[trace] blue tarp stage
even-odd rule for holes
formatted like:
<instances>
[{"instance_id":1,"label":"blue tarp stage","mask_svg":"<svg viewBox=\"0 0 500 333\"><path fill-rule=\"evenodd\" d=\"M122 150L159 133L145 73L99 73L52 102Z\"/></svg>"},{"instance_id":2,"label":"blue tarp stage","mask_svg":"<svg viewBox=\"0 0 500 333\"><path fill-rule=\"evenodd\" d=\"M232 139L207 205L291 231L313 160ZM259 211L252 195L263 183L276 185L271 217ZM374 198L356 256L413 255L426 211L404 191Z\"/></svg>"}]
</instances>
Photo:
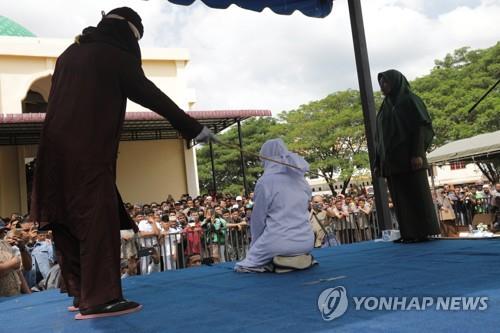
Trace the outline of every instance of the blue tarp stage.
<instances>
[{"instance_id":1,"label":"blue tarp stage","mask_svg":"<svg viewBox=\"0 0 500 333\"><path fill-rule=\"evenodd\" d=\"M54 290L12 298L0 298L0 333L51 332L86 333L91 332L149 333L160 332L338 332L498 332L500 325L500 240L441 240L424 243L403 245L399 244L367 242L316 251L315 255L321 264L307 271L279 275L273 274L239 274L232 272L232 263L160 273L124 279L125 296L145 305L140 313L119 317L75 322L72 314L65 311L71 299ZM437 311L433 305L424 311L380 311L356 310L353 298L365 296L432 297L475 296L488 298L486 311ZM331 321L324 321L317 305L318 297L323 290L340 286L346 288L349 305L345 314Z\"/></svg>"}]
</instances>

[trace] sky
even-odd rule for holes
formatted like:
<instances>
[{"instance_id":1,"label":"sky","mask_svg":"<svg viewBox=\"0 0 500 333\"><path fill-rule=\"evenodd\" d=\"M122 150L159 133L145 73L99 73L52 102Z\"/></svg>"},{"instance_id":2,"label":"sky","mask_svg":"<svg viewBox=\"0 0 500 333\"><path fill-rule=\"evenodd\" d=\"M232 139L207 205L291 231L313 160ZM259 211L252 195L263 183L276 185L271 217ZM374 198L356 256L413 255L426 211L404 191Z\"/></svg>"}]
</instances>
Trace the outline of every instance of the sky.
<instances>
[{"instance_id":1,"label":"sky","mask_svg":"<svg viewBox=\"0 0 500 333\"><path fill-rule=\"evenodd\" d=\"M358 89L358 85L347 0L334 0L332 14L323 19L309 18L296 11L292 16L277 15L267 9L260 13L244 10L233 5L226 10L207 8L200 0L187 7L175 5L165 0L83 0L17 0L0 2L0 15L7 16L25 27L39 37L58 38L73 38L86 26L98 24L102 10L107 11L119 6L130 6L141 15L145 29L145 36L140 42L141 47L180 47L189 49L191 59L188 69L188 85L196 91L197 101L194 110L249 109L269 109L275 114L295 109L312 101L321 99L334 92L349 89ZM392 68L400 70L410 80L428 74L434 65L434 61L460 47L485 48L492 46L500 40L500 0L361 0L372 80L376 79L377 73ZM374 89L379 90L377 82L373 81Z\"/></svg>"}]
</instances>

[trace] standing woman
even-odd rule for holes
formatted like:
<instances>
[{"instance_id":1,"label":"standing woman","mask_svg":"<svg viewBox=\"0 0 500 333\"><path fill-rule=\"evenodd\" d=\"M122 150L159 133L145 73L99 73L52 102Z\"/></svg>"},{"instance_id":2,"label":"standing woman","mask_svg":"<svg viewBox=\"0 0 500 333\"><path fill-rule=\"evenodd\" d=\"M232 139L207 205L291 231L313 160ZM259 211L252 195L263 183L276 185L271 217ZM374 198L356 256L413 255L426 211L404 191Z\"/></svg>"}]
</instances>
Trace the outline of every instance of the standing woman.
<instances>
[{"instance_id":1,"label":"standing woman","mask_svg":"<svg viewBox=\"0 0 500 333\"><path fill-rule=\"evenodd\" d=\"M408 243L419 242L427 240L429 235L439 234L439 226L428 183L427 174L428 164L426 158L426 152L432 141L434 134L430 117L422 100L410 91L410 86L403 74L395 70L389 70L378 74L378 79L382 92L385 97L376 120L376 149L375 174L380 175L386 178L393 202L401 234L399 242Z\"/></svg>"},{"instance_id":2,"label":"standing woman","mask_svg":"<svg viewBox=\"0 0 500 333\"><path fill-rule=\"evenodd\" d=\"M459 236L456 229L455 222L456 216L454 212L453 206L447 192L441 189L438 193L437 201L438 203L441 232L442 236L448 237Z\"/></svg>"}]
</instances>

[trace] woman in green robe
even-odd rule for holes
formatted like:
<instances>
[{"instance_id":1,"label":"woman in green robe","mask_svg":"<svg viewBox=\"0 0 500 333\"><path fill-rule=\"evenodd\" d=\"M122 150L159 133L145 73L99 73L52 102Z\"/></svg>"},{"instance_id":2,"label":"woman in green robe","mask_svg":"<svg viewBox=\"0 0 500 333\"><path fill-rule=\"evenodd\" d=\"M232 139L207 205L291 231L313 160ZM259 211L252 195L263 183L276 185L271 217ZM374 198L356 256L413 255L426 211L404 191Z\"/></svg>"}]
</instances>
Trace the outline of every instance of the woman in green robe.
<instances>
[{"instance_id":1,"label":"woman in green robe","mask_svg":"<svg viewBox=\"0 0 500 333\"><path fill-rule=\"evenodd\" d=\"M410 86L403 74L395 70L389 70L378 74L378 81L385 98L377 115L376 126L376 150L375 173L386 178L400 228L401 237L400 242L409 243L418 242L427 240L429 235L439 234L439 226L429 187L427 176L428 164L426 158L426 152L432 141L434 134L430 117L426 108L421 99L410 91Z\"/></svg>"}]
</instances>

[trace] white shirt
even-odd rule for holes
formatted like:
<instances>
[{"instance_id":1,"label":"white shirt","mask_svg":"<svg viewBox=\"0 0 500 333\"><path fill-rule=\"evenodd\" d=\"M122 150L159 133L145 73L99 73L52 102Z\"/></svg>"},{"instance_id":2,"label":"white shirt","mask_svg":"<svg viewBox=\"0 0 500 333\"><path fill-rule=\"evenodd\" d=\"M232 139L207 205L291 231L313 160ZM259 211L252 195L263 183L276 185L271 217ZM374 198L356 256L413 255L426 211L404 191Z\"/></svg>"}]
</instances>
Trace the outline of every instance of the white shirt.
<instances>
[{"instance_id":1,"label":"white shirt","mask_svg":"<svg viewBox=\"0 0 500 333\"><path fill-rule=\"evenodd\" d=\"M177 243L181 240L181 229L175 228L169 228L168 233L169 234L165 235L164 242L164 254L168 256L176 253L176 247Z\"/></svg>"},{"instance_id":2,"label":"white shirt","mask_svg":"<svg viewBox=\"0 0 500 333\"><path fill-rule=\"evenodd\" d=\"M141 236L140 241L140 245L143 247L151 247L157 244L157 238L156 236L152 236L150 237L142 238ZM138 225L138 228L140 232L153 232L153 228L151 223L150 223L146 220L141 220ZM156 223L159 230L162 228L160 224Z\"/></svg>"}]
</instances>

